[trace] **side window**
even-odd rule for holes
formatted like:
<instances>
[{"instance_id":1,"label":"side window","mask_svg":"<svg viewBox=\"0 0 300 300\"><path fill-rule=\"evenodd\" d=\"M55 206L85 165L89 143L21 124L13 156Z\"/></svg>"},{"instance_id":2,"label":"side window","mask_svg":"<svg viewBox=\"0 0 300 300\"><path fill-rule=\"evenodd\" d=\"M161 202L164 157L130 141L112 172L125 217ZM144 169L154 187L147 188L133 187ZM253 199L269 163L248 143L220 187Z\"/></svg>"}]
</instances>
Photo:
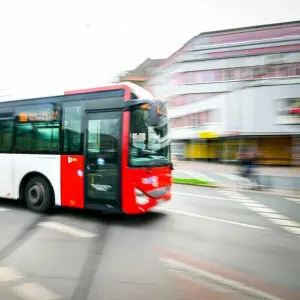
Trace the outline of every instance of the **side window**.
<instances>
[{"instance_id":1,"label":"side window","mask_svg":"<svg viewBox=\"0 0 300 300\"><path fill-rule=\"evenodd\" d=\"M105 113L101 113L101 118L99 118L99 114L91 114L89 118L88 125L88 143L87 147L89 160L90 159L94 160L100 157L104 159L106 163L110 164L116 164L118 161L118 155L120 135L121 122L120 113Z\"/></svg>"},{"instance_id":2,"label":"side window","mask_svg":"<svg viewBox=\"0 0 300 300\"><path fill-rule=\"evenodd\" d=\"M55 104L45 104L47 105L27 106L17 109L16 116L16 142L15 140L16 153L32 153L59 154L59 143L60 121L60 114L61 116L59 105Z\"/></svg>"},{"instance_id":3,"label":"side window","mask_svg":"<svg viewBox=\"0 0 300 300\"><path fill-rule=\"evenodd\" d=\"M64 104L63 109L63 153L66 154L83 155L83 138L82 125L83 105L78 103L74 104L68 104Z\"/></svg>"},{"instance_id":4,"label":"side window","mask_svg":"<svg viewBox=\"0 0 300 300\"><path fill-rule=\"evenodd\" d=\"M0 119L0 152L3 153L10 153L12 149L13 139L13 127L14 123L13 119Z\"/></svg>"}]
</instances>

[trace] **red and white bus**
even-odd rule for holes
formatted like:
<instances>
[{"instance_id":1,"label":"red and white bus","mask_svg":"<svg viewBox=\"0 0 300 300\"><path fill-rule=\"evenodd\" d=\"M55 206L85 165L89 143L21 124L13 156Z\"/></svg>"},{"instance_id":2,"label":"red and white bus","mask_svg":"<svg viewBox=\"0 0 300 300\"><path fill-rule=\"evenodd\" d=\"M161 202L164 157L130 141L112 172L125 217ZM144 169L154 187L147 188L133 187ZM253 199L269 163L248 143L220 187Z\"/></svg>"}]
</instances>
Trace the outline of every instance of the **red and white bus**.
<instances>
[{"instance_id":1,"label":"red and white bus","mask_svg":"<svg viewBox=\"0 0 300 300\"><path fill-rule=\"evenodd\" d=\"M170 200L172 179L171 174L173 168L170 157L170 146L169 131L166 108L163 102L154 99L151 94L139 86L129 83L123 83L90 89L67 91L59 95L26 99L3 99L0 104L0 198L23 199L29 208L38 212L47 212L54 206L70 207L84 209L96 209L107 212L122 212L128 214L137 214L144 213L161 202Z\"/></svg>"}]
</instances>

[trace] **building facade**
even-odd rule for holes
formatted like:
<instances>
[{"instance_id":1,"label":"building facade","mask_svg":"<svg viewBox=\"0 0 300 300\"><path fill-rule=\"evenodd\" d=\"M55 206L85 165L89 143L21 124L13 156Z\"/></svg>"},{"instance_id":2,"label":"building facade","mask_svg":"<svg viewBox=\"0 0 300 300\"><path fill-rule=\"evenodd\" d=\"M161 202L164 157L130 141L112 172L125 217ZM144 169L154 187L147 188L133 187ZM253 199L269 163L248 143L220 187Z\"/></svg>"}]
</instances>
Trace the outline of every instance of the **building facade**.
<instances>
[{"instance_id":1,"label":"building facade","mask_svg":"<svg viewBox=\"0 0 300 300\"><path fill-rule=\"evenodd\" d=\"M155 72L156 68L163 64L164 60L165 59L152 59L148 58L144 61L138 66L133 70L127 71L119 77L119 82L131 82L142 87L147 89L149 88L147 85L152 76L153 72Z\"/></svg>"},{"instance_id":2,"label":"building facade","mask_svg":"<svg viewBox=\"0 0 300 300\"><path fill-rule=\"evenodd\" d=\"M256 144L263 153L265 163L280 164L291 164L293 152L293 139L300 131L300 102L300 22L285 23L203 33L193 38L169 58L155 72L149 83L152 92L167 103L169 110L170 122L172 130L173 153L188 159L235 159L241 144Z\"/></svg>"}]
</instances>

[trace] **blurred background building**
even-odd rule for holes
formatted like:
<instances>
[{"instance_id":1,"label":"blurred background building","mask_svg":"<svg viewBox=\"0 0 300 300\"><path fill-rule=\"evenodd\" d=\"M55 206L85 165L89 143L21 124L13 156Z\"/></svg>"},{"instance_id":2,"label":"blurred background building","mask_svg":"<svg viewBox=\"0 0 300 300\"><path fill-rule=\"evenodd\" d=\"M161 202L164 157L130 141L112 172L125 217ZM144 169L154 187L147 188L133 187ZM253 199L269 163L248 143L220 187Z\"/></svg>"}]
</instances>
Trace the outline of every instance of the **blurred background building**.
<instances>
[{"instance_id":1,"label":"blurred background building","mask_svg":"<svg viewBox=\"0 0 300 300\"><path fill-rule=\"evenodd\" d=\"M122 74L120 74L119 79L120 82L124 82L128 81L136 84L147 89L149 89L148 83L152 76L154 72L164 61L164 59L152 59L148 58L144 61L137 67L135 69L130 71L126 71Z\"/></svg>"},{"instance_id":2,"label":"blurred background building","mask_svg":"<svg viewBox=\"0 0 300 300\"><path fill-rule=\"evenodd\" d=\"M147 88L156 96L166 102L169 109L170 124L172 129L172 152L179 157L187 159L222 160L236 160L239 149L243 146L257 146L263 155L263 164L286 165L291 164L293 158L294 142L300 130L300 22L292 22L201 33L190 40L181 48L167 59L159 62L143 84Z\"/></svg>"}]
</instances>

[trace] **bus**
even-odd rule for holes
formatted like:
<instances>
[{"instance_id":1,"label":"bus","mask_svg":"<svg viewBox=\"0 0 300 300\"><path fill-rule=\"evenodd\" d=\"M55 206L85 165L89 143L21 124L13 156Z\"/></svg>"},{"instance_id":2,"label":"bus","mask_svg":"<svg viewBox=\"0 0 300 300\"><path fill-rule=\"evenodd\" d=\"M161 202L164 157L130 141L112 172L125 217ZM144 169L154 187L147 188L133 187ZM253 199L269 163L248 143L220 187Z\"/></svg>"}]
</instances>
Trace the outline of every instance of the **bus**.
<instances>
[{"instance_id":1,"label":"bus","mask_svg":"<svg viewBox=\"0 0 300 300\"><path fill-rule=\"evenodd\" d=\"M105 212L132 214L141 214L171 199L172 172L173 168L170 156L170 141L167 111L163 102L154 98L148 91L132 83L121 83L89 89L67 91L43 97L20 97L0 99L0 198L23 200L29 209L42 213L46 213L56 206L99 210Z\"/></svg>"}]
</instances>

